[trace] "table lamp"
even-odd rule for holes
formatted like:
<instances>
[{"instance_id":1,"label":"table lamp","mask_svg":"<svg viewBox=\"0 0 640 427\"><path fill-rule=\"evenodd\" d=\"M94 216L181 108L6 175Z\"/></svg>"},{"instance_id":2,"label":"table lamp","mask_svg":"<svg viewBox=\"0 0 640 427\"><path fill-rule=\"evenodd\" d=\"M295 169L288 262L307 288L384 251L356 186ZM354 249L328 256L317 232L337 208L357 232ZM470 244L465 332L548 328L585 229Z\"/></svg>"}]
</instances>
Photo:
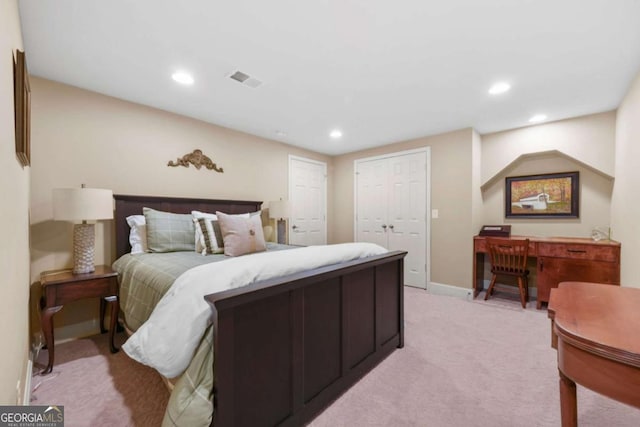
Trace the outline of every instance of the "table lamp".
<instances>
[{"instance_id":1,"label":"table lamp","mask_svg":"<svg viewBox=\"0 0 640 427\"><path fill-rule=\"evenodd\" d=\"M94 260L95 236L94 225L86 222L113 218L113 190L85 188L83 184L82 188L53 189L53 212L54 220L73 221L82 221L82 224L74 224L73 241L73 257L74 263L73 274L89 273L95 271Z\"/></svg>"},{"instance_id":2,"label":"table lamp","mask_svg":"<svg viewBox=\"0 0 640 427\"><path fill-rule=\"evenodd\" d=\"M277 220L276 234L277 238L277 242L281 244L286 244L286 218L288 218L290 214L290 206L288 200L269 201L269 218Z\"/></svg>"}]
</instances>

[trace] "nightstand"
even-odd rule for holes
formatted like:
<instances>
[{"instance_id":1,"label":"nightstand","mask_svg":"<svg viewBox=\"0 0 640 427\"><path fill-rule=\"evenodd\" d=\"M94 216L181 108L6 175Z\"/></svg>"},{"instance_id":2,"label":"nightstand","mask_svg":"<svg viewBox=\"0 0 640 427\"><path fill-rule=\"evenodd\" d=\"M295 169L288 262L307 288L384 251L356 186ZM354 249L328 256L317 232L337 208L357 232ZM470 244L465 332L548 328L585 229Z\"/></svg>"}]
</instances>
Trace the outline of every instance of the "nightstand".
<instances>
[{"instance_id":1,"label":"nightstand","mask_svg":"<svg viewBox=\"0 0 640 427\"><path fill-rule=\"evenodd\" d=\"M47 368L42 373L47 374L52 371L54 360L54 350L53 315L62 309L65 303L87 298L100 298L100 327L101 333L105 333L104 322L104 317L107 302L111 302L111 315L109 331L109 340L111 353L115 353L119 350L114 346L114 337L119 309L117 272L113 271L109 266L96 266L94 273L74 274L70 271L43 273L40 280L43 295L40 301L41 311L41 322L49 357Z\"/></svg>"}]
</instances>

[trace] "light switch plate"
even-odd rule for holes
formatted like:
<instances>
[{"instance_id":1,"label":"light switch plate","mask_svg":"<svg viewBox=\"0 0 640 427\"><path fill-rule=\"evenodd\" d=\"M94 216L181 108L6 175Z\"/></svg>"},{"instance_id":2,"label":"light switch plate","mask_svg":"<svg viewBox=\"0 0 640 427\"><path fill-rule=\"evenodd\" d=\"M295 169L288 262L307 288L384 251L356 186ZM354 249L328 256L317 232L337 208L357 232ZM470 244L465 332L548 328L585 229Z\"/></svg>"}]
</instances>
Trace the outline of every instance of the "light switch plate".
<instances>
[{"instance_id":1,"label":"light switch plate","mask_svg":"<svg viewBox=\"0 0 640 427\"><path fill-rule=\"evenodd\" d=\"M432 209L432 211L431 215L432 219L436 219L439 218L439 213L438 209Z\"/></svg>"}]
</instances>

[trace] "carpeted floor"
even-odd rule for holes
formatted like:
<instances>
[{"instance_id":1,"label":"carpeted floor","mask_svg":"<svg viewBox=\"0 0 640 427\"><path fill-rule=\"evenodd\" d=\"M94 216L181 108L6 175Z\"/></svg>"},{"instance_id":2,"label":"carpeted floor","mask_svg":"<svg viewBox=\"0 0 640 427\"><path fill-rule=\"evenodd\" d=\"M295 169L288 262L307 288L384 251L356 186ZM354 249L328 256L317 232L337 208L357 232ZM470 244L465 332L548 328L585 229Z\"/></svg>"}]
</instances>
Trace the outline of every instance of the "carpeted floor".
<instances>
[{"instance_id":1,"label":"carpeted floor","mask_svg":"<svg viewBox=\"0 0 640 427\"><path fill-rule=\"evenodd\" d=\"M62 344L55 346L55 362L52 373L45 376L35 375L32 379L32 394L31 403L35 405L63 405L65 412L65 427L140 426L160 426L169 395L167 389L162 380L155 370L139 364L131 359L122 351L112 355L109 350L107 334L103 334ZM34 366L34 373L42 370L47 363L48 355L46 350L42 350ZM124 333L116 334L116 344L119 348L125 338Z\"/></svg>"},{"instance_id":2,"label":"carpeted floor","mask_svg":"<svg viewBox=\"0 0 640 427\"><path fill-rule=\"evenodd\" d=\"M312 427L337 426L479 426L504 427L560 426L560 418L556 353L550 346L550 324L545 310L537 311L533 302L524 311L515 299L496 296L484 303L480 298L471 302L455 298L431 295L421 290L406 288L405 302L406 346L396 351L310 423ZM33 377L33 387L42 382L33 393L33 404L64 404L67 426L159 426L168 394L157 373L130 360L122 351L115 356L108 353L106 334L56 346L55 376ZM578 386L579 426L599 426L635 427L640 425L640 410L611 400ZM45 350L39 360L47 360Z\"/></svg>"}]
</instances>

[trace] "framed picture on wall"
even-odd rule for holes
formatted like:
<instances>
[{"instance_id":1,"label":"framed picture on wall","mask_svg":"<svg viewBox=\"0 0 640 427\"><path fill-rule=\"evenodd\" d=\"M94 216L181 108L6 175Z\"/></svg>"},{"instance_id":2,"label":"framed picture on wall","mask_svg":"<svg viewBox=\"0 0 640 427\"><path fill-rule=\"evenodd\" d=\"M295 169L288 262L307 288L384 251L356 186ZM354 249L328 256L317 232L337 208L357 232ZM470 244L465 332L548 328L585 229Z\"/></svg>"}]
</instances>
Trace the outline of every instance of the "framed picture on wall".
<instances>
[{"instance_id":1,"label":"framed picture on wall","mask_svg":"<svg viewBox=\"0 0 640 427\"><path fill-rule=\"evenodd\" d=\"M15 138L16 154L18 159L23 166L30 166L30 88L27 68L25 54L23 51L16 50L16 55L14 65L14 91L15 125Z\"/></svg>"},{"instance_id":2,"label":"framed picture on wall","mask_svg":"<svg viewBox=\"0 0 640 427\"><path fill-rule=\"evenodd\" d=\"M511 177L507 177L505 183L505 217L510 218L579 218L579 172L570 172Z\"/></svg>"}]
</instances>

